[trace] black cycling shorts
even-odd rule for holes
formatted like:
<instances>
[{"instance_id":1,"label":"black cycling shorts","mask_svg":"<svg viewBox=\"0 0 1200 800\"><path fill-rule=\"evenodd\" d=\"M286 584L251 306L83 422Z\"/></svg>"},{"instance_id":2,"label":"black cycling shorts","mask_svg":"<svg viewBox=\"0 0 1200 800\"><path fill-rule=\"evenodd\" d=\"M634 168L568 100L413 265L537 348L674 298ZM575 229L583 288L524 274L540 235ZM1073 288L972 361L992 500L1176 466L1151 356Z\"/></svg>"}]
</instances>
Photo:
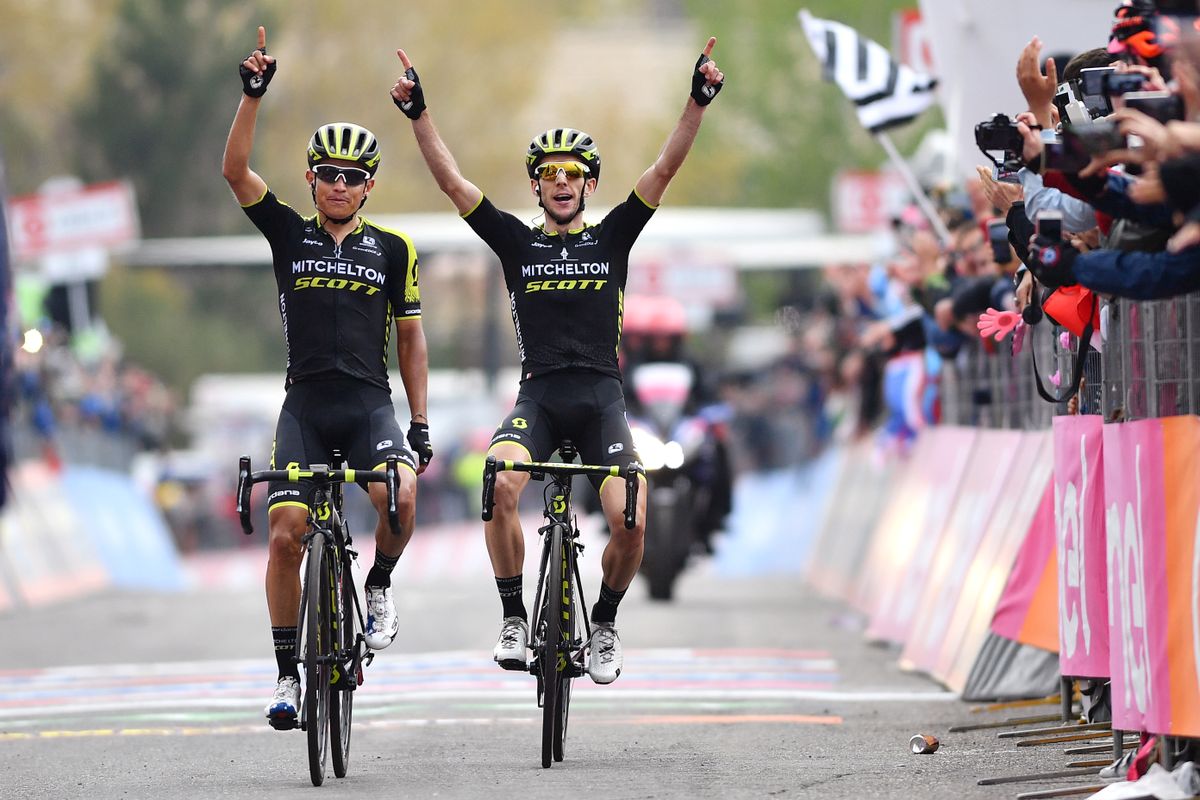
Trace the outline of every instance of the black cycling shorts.
<instances>
[{"instance_id":1,"label":"black cycling shorts","mask_svg":"<svg viewBox=\"0 0 1200 800\"><path fill-rule=\"evenodd\" d=\"M521 385L514 408L499 427L491 441L492 445L511 442L524 446L531 461L546 461L564 439L571 439L584 464L624 467L638 458L633 445L621 383L618 379L594 371L568 369L526 379ZM598 489L604 478L593 475L592 482Z\"/></svg>"},{"instance_id":2,"label":"black cycling shorts","mask_svg":"<svg viewBox=\"0 0 1200 800\"><path fill-rule=\"evenodd\" d=\"M389 455L396 454L402 464L415 472L416 462L406 444L388 391L363 381L347 377L297 382L289 388L278 419L271 461L271 469L285 469L292 465L306 467L311 464L332 464L332 450L339 450L345 458L346 466L359 469L383 469ZM310 482L271 481L269 485L268 510L281 505L296 505L306 508Z\"/></svg>"}]
</instances>

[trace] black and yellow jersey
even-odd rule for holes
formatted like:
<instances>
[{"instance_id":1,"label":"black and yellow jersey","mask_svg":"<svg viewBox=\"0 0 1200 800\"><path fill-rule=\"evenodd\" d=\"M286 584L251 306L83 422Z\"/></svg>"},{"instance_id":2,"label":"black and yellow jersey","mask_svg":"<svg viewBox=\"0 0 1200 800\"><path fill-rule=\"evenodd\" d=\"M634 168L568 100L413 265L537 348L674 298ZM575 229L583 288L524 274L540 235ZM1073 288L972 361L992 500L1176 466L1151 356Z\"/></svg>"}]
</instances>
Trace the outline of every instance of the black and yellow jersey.
<instances>
[{"instance_id":1,"label":"black and yellow jersey","mask_svg":"<svg viewBox=\"0 0 1200 800\"><path fill-rule=\"evenodd\" d=\"M622 203L613 208L599 224L562 234L547 232L541 227L531 228L514 216L497 208L485 197L462 217L500 258L505 278L522 366L522 380L562 369L583 368L621 379L617 356L630 249L655 210L634 192Z\"/></svg>"},{"instance_id":2,"label":"black and yellow jersey","mask_svg":"<svg viewBox=\"0 0 1200 800\"><path fill-rule=\"evenodd\" d=\"M393 319L418 319L421 315L416 252L408 236L364 220L340 244L317 223L316 217L303 217L268 190L261 199L242 208L270 243L287 352L286 387L300 381L349 375L389 390L387 367L388 347Z\"/></svg>"}]
</instances>

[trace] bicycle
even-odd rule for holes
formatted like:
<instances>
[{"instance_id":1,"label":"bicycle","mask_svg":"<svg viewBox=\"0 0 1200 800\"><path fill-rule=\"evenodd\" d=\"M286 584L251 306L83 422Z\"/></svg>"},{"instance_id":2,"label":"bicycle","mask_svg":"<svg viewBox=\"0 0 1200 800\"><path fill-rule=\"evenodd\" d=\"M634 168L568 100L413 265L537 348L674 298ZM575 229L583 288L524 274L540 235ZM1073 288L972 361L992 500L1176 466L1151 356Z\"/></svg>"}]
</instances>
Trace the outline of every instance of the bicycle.
<instances>
[{"instance_id":1,"label":"bicycle","mask_svg":"<svg viewBox=\"0 0 1200 800\"><path fill-rule=\"evenodd\" d=\"M267 481L312 482L308 500L307 530L302 539L305 549L295 661L303 666L305 688L298 727L306 732L310 777L316 787L324 782L327 752L331 751L335 777L344 778L348 768L354 690L363 682L363 668L371 663L375 654L365 646L363 608L352 578L351 567L357 556L342 508L342 483L386 483L388 518L392 533L399 535L400 527L396 498L399 482L397 457L390 456L383 471L331 468L325 464L252 472L249 456L240 457L236 506L245 535L254 533L250 515L250 493L253 484ZM332 452L335 467L343 466L339 452ZM285 730L273 720L272 726Z\"/></svg>"},{"instance_id":2,"label":"bicycle","mask_svg":"<svg viewBox=\"0 0 1200 800\"><path fill-rule=\"evenodd\" d=\"M488 456L485 463L482 519L489 522L493 514L496 473L502 471L528 472L534 480L552 479L544 491L546 524L537 531L543 540L529 648L535 656L526 668L536 677L538 703L542 710L542 767L549 768L553 761L563 761L572 681L586 672L585 655L591 639L591 626L587 617L578 562L583 549L571 504L572 477L579 475L623 477L626 481L625 528L635 528L639 475L645 473L636 461L626 467L573 464L576 452L570 441L564 441L558 451L564 463L510 461Z\"/></svg>"}]
</instances>

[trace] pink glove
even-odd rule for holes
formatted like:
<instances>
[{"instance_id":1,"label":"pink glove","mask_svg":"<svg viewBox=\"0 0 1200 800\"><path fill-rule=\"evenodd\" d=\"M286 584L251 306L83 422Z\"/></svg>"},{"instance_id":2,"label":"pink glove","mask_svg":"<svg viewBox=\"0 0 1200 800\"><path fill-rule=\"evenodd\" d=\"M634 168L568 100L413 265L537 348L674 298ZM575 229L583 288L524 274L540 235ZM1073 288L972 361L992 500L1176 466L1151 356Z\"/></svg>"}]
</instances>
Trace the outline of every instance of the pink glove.
<instances>
[{"instance_id":1,"label":"pink glove","mask_svg":"<svg viewBox=\"0 0 1200 800\"><path fill-rule=\"evenodd\" d=\"M1050 382L1056 387L1061 387L1061 370L1048 376Z\"/></svg>"},{"instance_id":2,"label":"pink glove","mask_svg":"<svg viewBox=\"0 0 1200 800\"><path fill-rule=\"evenodd\" d=\"M1027 326L1023 319L1018 321L1013 331L1012 350L1013 356L1019 355L1023 348L1023 343L1027 329Z\"/></svg>"},{"instance_id":3,"label":"pink glove","mask_svg":"<svg viewBox=\"0 0 1200 800\"><path fill-rule=\"evenodd\" d=\"M1020 315L1013 311L1000 311L990 308L981 315L977 325L982 339L994 334L994 338L999 341L1006 337L1014 328L1021 319Z\"/></svg>"},{"instance_id":4,"label":"pink glove","mask_svg":"<svg viewBox=\"0 0 1200 800\"><path fill-rule=\"evenodd\" d=\"M1059 345L1061 350L1068 350L1070 347L1070 333L1067 331L1061 331L1059 338Z\"/></svg>"}]
</instances>

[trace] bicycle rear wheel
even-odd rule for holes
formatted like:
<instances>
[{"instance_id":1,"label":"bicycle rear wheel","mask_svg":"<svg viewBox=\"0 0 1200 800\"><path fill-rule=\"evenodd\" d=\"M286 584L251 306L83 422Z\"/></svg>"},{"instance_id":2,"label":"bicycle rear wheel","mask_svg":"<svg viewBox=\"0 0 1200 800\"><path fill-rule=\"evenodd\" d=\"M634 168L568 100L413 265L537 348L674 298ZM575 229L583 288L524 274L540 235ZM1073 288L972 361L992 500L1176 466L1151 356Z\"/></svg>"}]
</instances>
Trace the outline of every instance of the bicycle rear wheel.
<instances>
[{"instance_id":1,"label":"bicycle rear wheel","mask_svg":"<svg viewBox=\"0 0 1200 800\"><path fill-rule=\"evenodd\" d=\"M563 704L562 688L568 654L563 649L564 621L565 565L561 524L555 524L549 532L548 555L545 572L544 597L544 638L540 656L543 687L542 766L549 769L553 760L562 760L562 744L561 740Z\"/></svg>"},{"instance_id":2,"label":"bicycle rear wheel","mask_svg":"<svg viewBox=\"0 0 1200 800\"><path fill-rule=\"evenodd\" d=\"M324 537L319 534L312 539L309 547L306 574L305 644L304 659L306 680L304 717L307 736L310 776L313 784L319 787L324 781L328 743L330 702L330 657L332 649L331 620L332 574L327 562Z\"/></svg>"},{"instance_id":3,"label":"bicycle rear wheel","mask_svg":"<svg viewBox=\"0 0 1200 800\"><path fill-rule=\"evenodd\" d=\"M355 652L358 630L353 597L354 588L349 563L344 562L341 571L341 587L334 616L336 627L334 638L336 649L340 650L331 680L334 685L330 693L330 732L332 761L335 777L344 778L348 771L354 690L357 684L357 675L352 672L355 668Z\"/></svg>"}]
</instances>

